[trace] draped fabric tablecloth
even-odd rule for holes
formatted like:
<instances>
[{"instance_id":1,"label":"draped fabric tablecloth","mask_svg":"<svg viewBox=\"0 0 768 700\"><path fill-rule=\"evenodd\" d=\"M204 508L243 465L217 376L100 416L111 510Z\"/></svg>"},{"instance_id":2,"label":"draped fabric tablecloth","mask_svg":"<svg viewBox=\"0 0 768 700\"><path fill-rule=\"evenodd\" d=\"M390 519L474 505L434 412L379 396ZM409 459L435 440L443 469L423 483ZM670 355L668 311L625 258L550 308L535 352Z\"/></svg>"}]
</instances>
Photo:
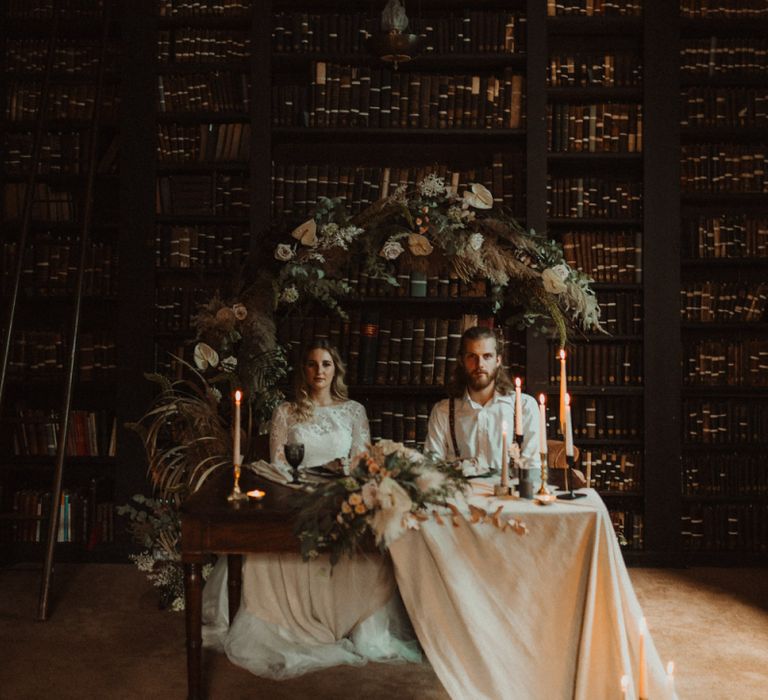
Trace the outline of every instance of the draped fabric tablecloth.
<instances>
[{"instance_id":1,"label":"draped fabric tablecloth","mask_svg":"<svg viewBox=\"0 0 768 700\"><path fill-rule=\"evenodd\" d=\"M442 525L432 518L393 543L390 549L400 592L420 641L441 682L453 699L480 700L596 700L621 698L620 677L626 674L630 680L627 699L637 698L641 609L629 579L606 507L595 491L589 489L587 497L544 507L525 500L501 501L480 494L489 487L478 483L469 502L491 512L504 502L504 518L517 518L527 525L527 535L501 530L489 523L473 523L457 517L458 527L445 517ZM659 700L675 697L649 634L645 634L645 645L649 698Z\"/></svg>"}]
</instances>

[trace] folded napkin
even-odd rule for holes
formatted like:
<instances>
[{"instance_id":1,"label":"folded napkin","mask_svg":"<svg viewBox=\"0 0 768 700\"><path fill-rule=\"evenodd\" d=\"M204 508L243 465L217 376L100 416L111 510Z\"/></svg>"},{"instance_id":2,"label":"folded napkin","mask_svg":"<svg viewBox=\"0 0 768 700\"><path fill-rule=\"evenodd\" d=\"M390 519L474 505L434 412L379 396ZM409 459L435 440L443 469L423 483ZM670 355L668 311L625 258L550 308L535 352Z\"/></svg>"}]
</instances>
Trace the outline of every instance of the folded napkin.
<instances>
[{"instance_id":1,"label":"folded napkin","mask_svg":"<svg viewBox=\"0 0 768 700\"><path fill-rule=\"evenodd\" d=\"M260 476L272 482L285 485L289 485L292 481L292 474L288 471L275 465L269 463L263 460L259 460L244 466Z\"/></svg>"}]
</instances>

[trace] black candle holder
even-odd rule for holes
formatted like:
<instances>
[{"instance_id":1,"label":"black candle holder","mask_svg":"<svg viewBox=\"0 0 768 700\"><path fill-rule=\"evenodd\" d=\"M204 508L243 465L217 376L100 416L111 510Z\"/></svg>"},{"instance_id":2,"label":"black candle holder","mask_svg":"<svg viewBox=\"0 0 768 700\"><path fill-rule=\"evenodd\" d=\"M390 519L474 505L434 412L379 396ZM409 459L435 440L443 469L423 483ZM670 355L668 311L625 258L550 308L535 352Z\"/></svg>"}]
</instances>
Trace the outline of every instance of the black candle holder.
<instances>
[{"instance_id":1,"label":"black candle holder","mask_svg":"<svg viewBox=\"0 0 768 700\"><path fill-rule=\"evenodd\" d=\"M578 493L574 491L572 487L573 479L569 477L571 471L574 467L574 456L566 456L565 488L565 491L561 492L557 492L556 496L560 500L574 500L582 497L586 497L587 493Z\"/></svg>"}]
</instances>

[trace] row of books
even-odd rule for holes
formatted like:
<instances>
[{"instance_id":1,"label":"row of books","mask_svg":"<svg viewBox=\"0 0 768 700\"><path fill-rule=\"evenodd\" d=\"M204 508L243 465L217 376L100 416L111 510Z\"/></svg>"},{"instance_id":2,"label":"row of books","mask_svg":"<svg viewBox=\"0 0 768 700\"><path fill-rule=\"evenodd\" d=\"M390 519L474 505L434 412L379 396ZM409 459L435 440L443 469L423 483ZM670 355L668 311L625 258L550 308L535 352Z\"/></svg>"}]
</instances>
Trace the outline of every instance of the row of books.
<instances>
[{"instance_id":1,"label":"row of books","mask_svg":"<svg viewBox=\"0 0 768 700\"><path fill-rule=\"evenodd\" d=\"M618 103L572 104L557 102L548 105L546 118L547 144L550 152L633 153L642 151L642 103Z\"/></svg>"},{"instance_id":2,"label":"row of books","mask_svg":"<svg viewBox=\"0 0 768 700\"><path fill-rule=\"evenodd\" d=\"M580 468L589 481L589 486L599 491L617 491L637 493L641 490L643 482L643 452L635 450L583 449L580 459Z\"/></svg>"},{"instance_id":3,"label":"row of books","mask_svg":"<svg viewBox=\"0 0 768 700\"><path fill-rule=\"evenodd\" d=\"M305 216L311 212L320 197L341 198L352 212L356 213L377 201L393 194L397 187L404 186L411 191L427 174L435 173L459 193L474 183L481 183L493 193L495 202L511 208L518 215L523 202L522 160L494 153L491 166L466 169L454 169L444 165L435 165L404 167L365 167L330 164L300 164L274 163L272 174L272 205L274 214L286 216Z\"/></svg>"},{"instance_id":4,"label":"row of books","mask_svg":"<svg viewBox=\"0 0 768 700\"><path fill-rule=\"evenodd\" d=\"M76 39L58 36L53 49L52 70L54 74L75 75L97 71L100 63L100 48L98 44L81 38ZM13 38L7 37L5 41L5 67L9 74L32 73L45 73L48 56L48 43L47 39L29 38Z\"/></svg>"},{"instance_id":5,"label":"row of books","mask_svg":"<svg viewBox=\"0 0 768 700\"><path fill-rule=\"evenodd\" d=\"M550 54L547 75L547 84L551 87L623 87L640 86L642 79L642 64L637 52L623 51Z\"/></svg>"},{"instance_id":6,"label":"row of books","mask_svg":"<svg viewBox=\"0 0 768 700\"><path fill-rule=\"evenodd\" d=\"M724 214L717 216L702 216L684 219L682 223L682 257L699 259L718 258L745 258L749 257L764 258L768 257L768 218L751 216L743 214Z\"/></svg>"},{"instance_id":7,"label":"row of books","mask_svg":"<svg viewBox=\"0 0 768 700\"><path fill-rule=\"evenodd\" d=\"M210 294L210 289L195 287L159 286L155 290L155 305L154 330L158 332L186 332L194 328L194 317L198 310L200 304L205 302Z\"/></svg>"},{"instance_id":8,"label":"row of books","mask_svg":"<svg viewBox=\"0 0 768 700\"><path fill-rule=\"evenodd\" d=\"M156 183L156 213L162 215L196 215L247 216L250 206L249 175L235 173L231 174L218 172L211 174L179 174L158 177Z\"/></svg>"},{"instance_id":9,"label":"row of books","mask_svg":"<svg viewBox=\"0 0 768 700\"><path fill-rule=\"evenodd\" d=\"M188 362L193 362L192 351L192 347L187 343L172 339L156 339L153 348L153 359L152 366L154 372L162 374L167 377L177 380L181 379L188 370L177 358L181 358Z\"/></svg>"},{"instance_id":10,"label":"row of books","mask_svg":"<svg viewBox=\"0 0 768 700\"><path fill-rule=\"evenodd\" d=\"M157 0L158 14L161 17L192 16L201 16L212 15L242 17L251 10L252 4L251 0Z\"/></svg>"},{"instance_id":11,"label":"row of books","mask_svg":"<svg viewBox=\"0 0 768 700\"><path fill-rule=\"evenodd\" d=\"M157 108L159 112L238 112L247 118L250 102L250 86L248 74L244 72L219 70L206 73L184 74L166 74L157 76Z\"/></svg>"},{"instance_id":12,"label":"row of books","mask_svg":"<svg viewBox=\"0 0 768 700\"><path fill-rule=\"evenodd\" d=\"M768 192L768 153L763 145L753 144L690 144L681 146L680 174L682 191L690 192Z\"/></svg>"},{"instance_id":13,"label":"row of books","mask_svg":"<svg viewBox=\"0 0 768 700\"><path fill-rule=\"evenodd\" d=\"M56 11L65 12L69 16L73 16L81 19L99 17L103 14L103 0L64 0L58 3L53 0L8 0L5 10L7 17L23 19L52 19Z\"/></svg>"},{"instance_id":14,"label":"row of books","mask_svg":"<svg viewBox=\"0 0 768 700\"><path fill-rule=\"evenodd\" d=\"M752 127L768 125L768 95L764 89L745 87L715 88L711 87L692 87L681 91L681 127Z\"/></svg>"},{"instance_id":15,"label":"row of books","mask_svg":"<svg viewBox=\"0 0 768 700\"><path fill-rule=\"evenodd\" d=\"M642 513L634 510L620 510L612 507L609 511L609 515L620 546L625 549L636 551L642 550L644 545L643 535L644 521L644 517Z\"/></svg>"},{"instance_id":16,"label":"row of books","mask_svg":"<svg viewBox=\"0 0 768 700\"><path fill-rule=\"evenodd\" d=\"M43 132L40 150L40 158L37 162L36 172L40 174L79 174L87 164L85 161L86 149L81 147L81 131L71 132ZM3 136L3 162L6 174L15 174L28 173L32 164L32 155L34 136L31 132L26 133L10 132Z\"/></svg>"},{"instance_id":17,"label":"row of books","mask_svg":"<svg viewBox=\"0 0 768 700\"><path fill-rule=\"evenodd\" d=\"M618 292L603 290L598 290L597 296L601 312L600 321L606 332L612 335L640 335L643 331L643 307L642 292Z\"/></svg>"},{"instance_id":18,"label":"row of books","mask_svg":"<svg viewBox=\"0 0 768 700\"><path fill-rule=\"evenodd\" d=\"M768 552L768 503L726 504L689 503L685 505L681 521L681 537L683 549L693 551L719 551Z\"/></svg>"},{"instance_id":19,"label":"row of books","mask_svg":"<svg viewBox=\"0 0 768 700\"><path fill-rule=\"evenodd\" d=\"M681 290L681 318L685 321L708 322L759 322L765 319L768 300L768 283L706 281L704 282L688 283Z\"/></svg>"},{"instance_id":20,"label":"row of books","mask_svg":"<svg viewBox=\"0 0 768 700\"><path fill-rule=\"evenodd\" d=\"M324 62L313 63L312 83L305 101L309 126L331 127L464 128L520 128L524 120L524 76L507 68L502 75L440 74L394 71L387 68L358 67ZM279 106L283 101L277 86L278 96L272 100ZM289 92L290 99L295 100L295 96Z\"/></svg>"},{"instance_id":21,"label":"row of books","mask_svg":"<svg viewBox=\"0 0 768 700\"><path fill-rule=\"evenodd\" d=\"M64 333L53 331L32 331L20 330L14 334L9 362L9 373L13 376L19 378L50 376L59 376L63 371L66 363L67 343ZM111 332L81 332L78 343L78 377L83 380L90 380L113 372L116 368L116 347L114 338Z\"/></svg>"},{"instance_id":22,"label":"row of books","mask_svg":"<svg viewBox=\"0 0 768 700\"><path fill-rule=\"evenodd\" d=\"M683 495L727 495L731 496L754 495L768 495L768 472L766 468L764 456L760 454L738 453L707 453L683 454Z\"/></svg>"},{"instance_id":23,"label":"row of books","mask_svg":"<svg viewBox=\"0 0 768 700\"><path fill-rule=\"evenodd\" d=\"M768 385L768 341L755 339L743 340L733 340L709 339L698 341L688 341L683 343L683 381L690 385L766 386Z\"/></svg>"},{"instance_id":24,"label":"row of books","mask_svg":"<svg viewBox=\"0 0 768 700\"><path fill-rule=\"evenodd\" d=\"M713 35L703 39L682 39L680 51L680 69L683 75L698 76L711 76L723 74L731 74L762 73L768 64L768 39L734 38L724 39Z\"/></svg>"},{"instance_id":25,"label":"row of books","mask_svg":"<svg viewBox=\"0 0 768 700\"><path fill-rule=\"evenodd\" d=\"M549 216L555 218L640 218L642 210L642 182L599 177L550 177L547 184L547 203Z\"/></svg>"},{"instance_id":26,"label":"row of books","mask_svg":"<svg viewBox=\"0 0 768 700\"><path fill-rule=\"evenodd\" d=\"M580 386L637 386L643 384L643 349L641 343L602 343L597 342L586 344L577 343L568 350L567 379L569 384ZM560 364L557 352L551 351L549 355L549 375L551 384L557 384L560 374Z\"/></svg>"},{"instance_id":27,"label":"row of books","mask_svg":"<svg viewBox=\"0 0 768 700\"><path fill-rule=\"evenodd\" d=\"M77 214L76 199L71 188L37 182L34 186L34 193L31 212L32 219L40 221L61 222L75 221ZM6 183L3 190L4 220L20 220L23 212L26 183L20 182L16 183Z\"/></svg>"},{"instance_id":28,"label":"row of books","mask_svg":"<svg viewBox=\"0 0 768 700\"><path fill-rule=\"evenodd\" d=\"M227 225L199 226L157 226L155 238L155 266L159 268L188 269L219 269L230 268L241 264L250 247L250 232L247 227Z\"/></svg>"},{"instance_id":29,"label":"row of books","mask_svg":"<svg viewBox=\"0 0 768 700\"><path fill-rule=\"evenodd\" d=\"M613 231L568 231L560 235L565 259L570 266L577 268L598 282L633 283L642 283L642 233L638 231L617 230Z\"/></svg>"},{"instance_id":30,"label":"row of books","mask_svg":"<svg viewBox=\"0 0 768 700\"><path fill-rule=\"evenodd\" d=\"M157 140L157 156L159 161L185 162L241 161L246 165L250 155L250 124L241 122L219 124L202 124L194 126L186 126L174 123L158 125Z\"/></svg>"},{"instance_id":31,"label":"row of books","mask_svg":"<svg viewBox=\"0 0 768 700\"><path fill-rule=\"evenodd\" d=\"M420 52L427 54L517 53L525 50L525 16L518 13L499 11L474 11L468 9L460 13L442 10L439 15L410 17L407 32L418 35ZM278 12L273 15L272 50L278 53L365 53L368 36L381 32L378 17L374 19L368 13L354 12L341 14L337 12L309 13Z\"/></svg>"},{"instance_id":32,"label":"row of books","mask_svg":"<svg viewBox=\"0 0 768 700\"><path fill-rule=\"evenodd\" d=\"M600 440L623 439L639 439L642 435L643 400L641 396L591 396L579 394L571 397L572 421L574 439L595 439ZM547 434L550 439L563 439L556 410L550 410L547 426ZM558 405L558 394L550 394L548 401L551 407Z\"/></svg>"},{"instance_id":33,"label":"row of books","mask_svg":"<svg viewBox=\"0 0 768 700\"><path fill-rule=\"evenodd\" d=\"M54 84L49 87L45 116L49 119L87 120L92 118L95 105L96 85L92 83L68 84ZM24 82L22 83L12 82L7 85L5 104L5 118L11 121L34 120L42 102L42 85ZM101 119L107 122L117 119L118 98L116 84L107 83L102 87L100 110Z\"/></svg>"},{"instance_id":34,"label":"row of books","mask_svg":"<svg viewBox=\"0 0 768 700\"><path fill-rule=\"evenodd\" d=\"M65 454L69 456L87 457L116 456L116 420L113 414L103 411L91 411L75 409L71 411ZM14 432L14 454L21 456L53 456L57 454L61 421L59 410L19 408L17 412L18 418Z\"/></svg>"},{"instance_id":35,"label":"row of books","mask_svg":"<svg viewBox=\"0 0 768 700\"><path fill-rule=\"evenodd\" d=\"M638 16L642 15L643 5L642 0L547 0L547 13L549 17L565 15L606 16Z\"/></svg>"},{"instance_id":36,"label":"row of books","mask_svg":"<svg viewBox=\"0 0 768 700\"><path fill-rule=\"evenodd\" d=\"M243 62L250 56L251 45L249 33L241 31L213 29L193 27L184 27L173 30L159 30L157 34L158 64L166 64L196 62L209 63Z\"/></svg>"},{"instance_id":37,"label":"row of books","mask_svg":"<svg viewBox=\"0 0 768 700\"><path fill-rule=\"evenodd\" d=\"M85 545L89 549L103 543L113 542L114 536L114 504L108 501L94 500L93 490L87 489L75 489L67 488L62 491L59 507L57 543L77 543ZM7 542L41 543L47 540L52 498L51 492L31 489L22 489L11 494L11 509L18 517L5 522L5 526L0 531L0 540Z\"/></svg>"},{"instance_id":38,"label":"row of books","mask_svg":"<svg viewBox=\"0 0 768 700\"><path fill-rule=\"evenodd\" d=\"M766 434L768 434L768 407L764 401L740 399L709 400L703 399L686 399L683 403L683 435L690 443L721 444L745 444L764 443Z\"/></svg>"},{"instance_id":39,"label":"row of books","mask_svg":"<svg viewBox=\"0 0 768 700\"><path fill-rule=\"evenodd\" d=\"M21 289L27 297L44 296L70 296L74 294L77 280L77 267L79 263L79 251L76 243L69 235L56 240L39 236L27 245L22 266ZM91 240L86 253L82 292L86 296L114 296L117 292L117 253L114 244ZM4 295L10 293L16 266L18 243L5 241L2 246L0 268L2 275L0 286Z\"/></svg>"},{"instance_id":40,"label":"row of books","mask_svg":"<svg viewBox=\"0 0 768 700\"><path fill-rule=\"evenodd\" d=\"M278 339L287 350L292 365L296 366L300 358L301 348L316 338L326 338L338 348L347 365L347 384L391 386L439 386L447 384L451 380L455 368L461 334L467 328L481 322L490 326L493 322L492 318L480 319L473 313L451 318L402 318L371 310L351 309L348 320L292 316L278 329ZM502 352L505 366L512 368L519 366L520 346L509 342Z\"/></svg>"},{"instance_id":41,"label":"row of books","mask_svg":"<svg viewBox=\"0 0 768 700\"><path fill-rule=\"evenodd\" d=\"M368 417L372 440L387 439L402 443L411 448L422 450L427 436L428 419L432 407L427 401L372 401L366 402L366 410Z\"/></svg>"},{"instance_id":42,"label":"row of books","mask_svg":"<svg viewBox=\"0 0 768 700\"><path fill-rule=\"evenodd\" d=\"M680 12L682 17L695 18L725 19L732 18L758 18L768 16L768 7L763 0L680 0Z\"/></svg>"}]
</instances>

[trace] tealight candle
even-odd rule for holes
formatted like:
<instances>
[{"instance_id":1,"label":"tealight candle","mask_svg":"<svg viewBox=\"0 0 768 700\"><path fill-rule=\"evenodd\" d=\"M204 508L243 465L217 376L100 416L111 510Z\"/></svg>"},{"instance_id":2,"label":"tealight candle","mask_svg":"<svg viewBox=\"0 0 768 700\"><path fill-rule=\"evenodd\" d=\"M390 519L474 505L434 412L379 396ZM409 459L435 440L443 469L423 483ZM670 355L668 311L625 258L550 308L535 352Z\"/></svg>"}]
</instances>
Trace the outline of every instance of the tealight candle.
<instances>
[{"instance_id":1,"label":"tealight candle","mask_svg":"<svg viewBox=\"0 0 768 700\"><path fill-rule=\"evenodd\" d=\"M255 489L247 492L248 498L252 500L260 500L266 495L266 491Z\"/></svg>"}]
</instances>

